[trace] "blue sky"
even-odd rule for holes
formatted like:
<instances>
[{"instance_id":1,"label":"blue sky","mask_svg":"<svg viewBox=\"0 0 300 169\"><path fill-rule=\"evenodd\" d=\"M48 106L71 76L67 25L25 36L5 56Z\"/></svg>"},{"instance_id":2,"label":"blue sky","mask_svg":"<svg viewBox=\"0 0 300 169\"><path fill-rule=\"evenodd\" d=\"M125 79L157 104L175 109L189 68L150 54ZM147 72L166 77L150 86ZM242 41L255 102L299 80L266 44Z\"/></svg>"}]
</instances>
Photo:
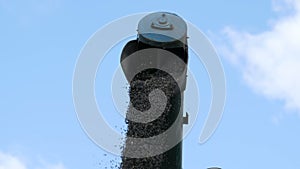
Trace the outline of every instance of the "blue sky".
<instances>
[{"instance_id":1,"label":"blue sky","mask_svg":"<svg viewBox=\"0 0 300 169\"><path fill-rule=\"evenodd\" d=\"M91 35L110 21L136 12L167 11L174 12L193 23L209 37L218 51L225 71L227 82L227 97L225 110L221 123L212 137L205 144L199 145L198 138L209 108L210 98L209 79L201 62L192 56L190 68L196 76L199 85L200 101L200 113L193 129L184 141L184 169L205 168L212 166L234 169L272 168L279 169L300 166L299 156L300 106L300 83L298 74L300 65L299 52L300 36L300 3L296 0L247 0L241 1L233 0L223 1L217 0L205 1L197 0L181 1L159 0L145 1L106 1L77 2L66 0L30 0L26 1L0 0L0 79L0 169L63 169L102 168L110 166L110 160L118 162L119 158L102 150L89 139L81 128L74 109L72 95L72 81L76 60L82 47ZM105 66L115 66L119 61L119 53L125 40L112 49ZM107 120L113 122L115 117L107 114ZM107 106L103 108L113 112L115 108ZM101 81L97 78L95 83L101 85ZM101 90L96 89L98 95ZM123 125L118 123L118 127Z\"/></svg>"}]
</instances>

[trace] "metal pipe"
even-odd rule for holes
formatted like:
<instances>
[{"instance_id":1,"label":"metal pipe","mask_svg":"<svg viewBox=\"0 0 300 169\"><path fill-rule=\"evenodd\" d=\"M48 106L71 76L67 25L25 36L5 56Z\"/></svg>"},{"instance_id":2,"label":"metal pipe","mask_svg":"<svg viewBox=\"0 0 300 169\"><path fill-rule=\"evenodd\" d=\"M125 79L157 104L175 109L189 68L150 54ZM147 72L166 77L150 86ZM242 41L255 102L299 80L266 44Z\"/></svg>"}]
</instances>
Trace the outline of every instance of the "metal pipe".
<instances>
[{"instance_id":1,"label":"metal pipe","mask_svg":"<svg viewBox=\"0 0 300 169\"><path fill-rule=\"evenodd\" d=\"M174 124L176 128L176 133L173 133L164 140L166 143L175 137L181 141L173 147L164 153L144 158L132 158L124 156L122 158L121 168L125 169L132 168L150 168L173 169L182 169L182 128L183 123L189 121L183 118L183 95L186 85L186 74L188 58L187 31L187 26L183 19L172 13L158 12L147 15L139 22L137 39L127 43L123 49L121 56L121 65L124 73L130 85L130 104L136 109L143 112L149 110L151 106L148 97L151 91L158 88L164 92L168 100L164 111L158 119L147 123L139 123L126 118L128 126L127 137L144 138L152 137L162 133ZM127 62L123 62L127 57L136 52L146 49L152 49L152 48L164 50L170 52L182 60L184 64L183 68L180 73L177 73L175 77L162 70L156 69L146 69L136 74L132 79L130 74L136 70L145 60L131 60ZM146 59L153 64L166 64L170 61L160 53L155 53L156 57ZM126 140L123 152L128 151L135 151L131 144ZM129 108L127 113L127 117L133 111ZM179 121L176 120L178 116L181 117Z\"/></svg>"}]
</instances>

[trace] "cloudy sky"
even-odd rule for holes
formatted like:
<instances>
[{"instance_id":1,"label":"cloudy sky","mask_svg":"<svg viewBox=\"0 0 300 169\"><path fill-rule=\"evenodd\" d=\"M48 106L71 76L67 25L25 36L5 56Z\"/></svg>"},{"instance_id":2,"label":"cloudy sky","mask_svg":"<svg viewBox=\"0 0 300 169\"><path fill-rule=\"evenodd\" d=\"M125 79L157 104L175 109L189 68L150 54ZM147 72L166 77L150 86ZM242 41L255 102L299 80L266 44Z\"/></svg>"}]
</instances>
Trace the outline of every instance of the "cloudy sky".
<instances>
[{"instance_id":1,"label":"cloudy sky","mask_svg":"<svg viewBox=\"0 0 300 169\"><path fill-rule=\"evenodd\" d=\"M168 11L176 13L194 24L208 36L218 52L223 65L226 78L227 98L223 117L218 128L212 137L203 144L198 144L198 138L209 109L211 95L208 75L202 63L194 54L190 55L190 70L194 75L199 86L200 104L199 112L189 113L199 113L191 132L184 140L184 169L219 166L223 168L238 169L268 168L279 169L300 166L299 156L300 106L300 82L298 73L300 70L300 0L246 0L242 1L232 0L225 1L218 0L160 1L156 0L135 2L127 0L119 1L114 0L105 2L96 1L88 2L75 2L68 0L30 0L26 1L0 0L0 79L0 169L76 169L89 168L93 169L109 167L116 164L120 161L119 157L103 150L91 141L80 127L73 104L72 91L72 79L76 61L81 49L92 34L111 21L133 13L157 11ZM96 81L97 96L105 97L105 100L112 100L110 93L102 94L110 91L109 85L119 60L119 53L126 41L122 41L112 49L103 63L103 69L107 68L107 72L99 71ZM122 118L111 104L98 99L98 104L106 112L105 116L110 125L117 130L123 127ZM193 110L187 103L186 111Z\"/></svg>"}]
</instances>

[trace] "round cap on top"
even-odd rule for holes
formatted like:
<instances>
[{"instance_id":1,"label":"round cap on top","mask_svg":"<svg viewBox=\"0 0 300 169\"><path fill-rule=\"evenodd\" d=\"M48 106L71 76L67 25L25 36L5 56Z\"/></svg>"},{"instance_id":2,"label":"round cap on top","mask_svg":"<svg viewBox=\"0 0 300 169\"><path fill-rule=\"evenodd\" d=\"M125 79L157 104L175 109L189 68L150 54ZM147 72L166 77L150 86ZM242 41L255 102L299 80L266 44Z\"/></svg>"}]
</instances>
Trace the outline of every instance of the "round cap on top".
<instances>
[{"instance_id":1,"label":"round cap on top","mask_svg":"<svg viewBox=\"0 0 300 169\"><path fill-rule=\"evenodd\" d=\"M138 29L139 41L143 42L143 43L155 46L164 47L180 47L184 45L182 44L186 44L187 34L187 26L185 22L182 18L175 14L166 12L157 12L148 15L141 19L138 25Z\"/></svg>"}]
</instances>

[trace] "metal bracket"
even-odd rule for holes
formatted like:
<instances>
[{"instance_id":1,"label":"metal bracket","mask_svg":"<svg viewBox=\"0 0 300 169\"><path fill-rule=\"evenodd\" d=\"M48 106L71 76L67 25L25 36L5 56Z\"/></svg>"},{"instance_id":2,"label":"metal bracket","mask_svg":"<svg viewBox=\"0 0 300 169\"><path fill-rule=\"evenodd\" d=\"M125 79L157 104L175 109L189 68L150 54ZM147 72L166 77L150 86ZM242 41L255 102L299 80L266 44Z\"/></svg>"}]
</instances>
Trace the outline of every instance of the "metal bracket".
<instances>
[{"instance_id":1,"label":"metal bracket","mask_svg":"<svg viewBox=\"0 0 300 169\"><path fill-rule=\"evenodd\" d=\"M186 116L183 117L183 124L188 124L189 120L189 115L186 111Z\"/></svg>"}]
</instances>

